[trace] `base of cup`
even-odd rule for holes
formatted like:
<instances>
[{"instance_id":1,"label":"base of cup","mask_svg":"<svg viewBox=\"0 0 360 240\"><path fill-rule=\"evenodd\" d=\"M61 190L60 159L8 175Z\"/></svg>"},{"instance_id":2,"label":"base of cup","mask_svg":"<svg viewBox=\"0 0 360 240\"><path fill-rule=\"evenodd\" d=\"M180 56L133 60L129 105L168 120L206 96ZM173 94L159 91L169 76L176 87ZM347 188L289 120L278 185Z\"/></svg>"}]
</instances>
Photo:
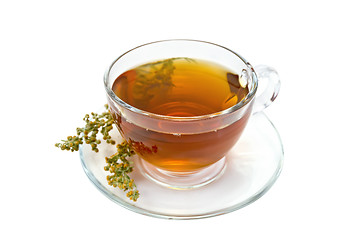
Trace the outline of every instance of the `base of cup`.
<instances>
[{"instance_id":1,"label":"base of cup","mask_svg":"<svg viewBox=\"0 0 360 240\"><path fill-rule=\"evenodd\" d=\"M140 158L138 168L143 175L154 182L160 185L173 189L184 190L198 188L206 185L212 182L221 177L225 170L226 166L226 161L224 156L222 159L211 165L205 168L195 172L173 172L160 169Z\"/></svg>"}]
</instances>

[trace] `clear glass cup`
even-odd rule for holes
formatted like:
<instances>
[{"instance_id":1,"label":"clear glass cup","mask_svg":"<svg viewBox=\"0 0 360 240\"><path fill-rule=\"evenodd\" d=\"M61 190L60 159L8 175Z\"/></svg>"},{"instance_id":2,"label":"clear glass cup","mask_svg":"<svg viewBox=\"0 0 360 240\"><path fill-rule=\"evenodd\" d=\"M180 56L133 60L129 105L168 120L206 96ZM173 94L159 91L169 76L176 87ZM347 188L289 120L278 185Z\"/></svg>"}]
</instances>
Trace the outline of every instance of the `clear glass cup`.
<instances>
[{"instance_id":1,"label":"clear glass cup","mask_svg":"<svg viewBox=\"0 0 360 240\"><path fill-rule=\"evenodd\" d=\"M275 100L281 83L275 70L266 66L261 66L255 70L244 58L227 48L208 42L193 40L164 40L143 45L126 52L113 62L105 74L104 81L109 107L118 128L123 138L130 142L141 159L138 167L145 176L162 185L177 189L190 189L206 185L221 176L226 166L226 154L239 139L250 117L254 113L262 110ZM231 70L231 72L241 77L248 89L248 94L238 103L222 111L205 115L186 117L161 115L139 109L127 103L116 95L112 89L114 81L123 73L139 65L171 58L184 58L199 59L219 64ZM258 80L266 86L261 93L257 93L258 87Z\"/></svg>"}]
</instances>

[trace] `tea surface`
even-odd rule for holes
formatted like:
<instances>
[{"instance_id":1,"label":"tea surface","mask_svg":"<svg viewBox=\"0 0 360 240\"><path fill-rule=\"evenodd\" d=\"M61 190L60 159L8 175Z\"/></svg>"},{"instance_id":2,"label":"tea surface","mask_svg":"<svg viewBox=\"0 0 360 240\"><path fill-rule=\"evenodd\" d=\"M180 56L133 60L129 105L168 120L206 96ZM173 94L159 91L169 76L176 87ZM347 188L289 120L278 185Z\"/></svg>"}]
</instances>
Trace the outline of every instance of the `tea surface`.
<instances>
[{"instance_id":1,"label":"tea surface","mask_svg":"<svg viewBox=\"0 0 360 240\"><path fill-rule=\"evenodd\" d=\"M126 72L119 76L115 81L112 89L118 97L127 103L139 109L162 115L183 117L187 117L203 115L215 113L226 109L234 105L243 99L248 93L248 89L246 85L241 82L239 76L231 73L228 69L220 65L202 60L185 58L175 58L142 65Z\"/></svg>"}]
</instances>

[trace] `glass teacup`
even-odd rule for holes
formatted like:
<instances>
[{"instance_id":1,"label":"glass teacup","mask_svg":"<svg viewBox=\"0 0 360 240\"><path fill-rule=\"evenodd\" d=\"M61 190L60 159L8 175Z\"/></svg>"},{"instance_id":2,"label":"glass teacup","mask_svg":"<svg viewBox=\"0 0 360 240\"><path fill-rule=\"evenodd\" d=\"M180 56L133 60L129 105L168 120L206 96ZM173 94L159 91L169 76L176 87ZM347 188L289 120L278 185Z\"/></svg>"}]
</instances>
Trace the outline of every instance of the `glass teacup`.
<instances>
[{"instance_id":1,"label":"glass teacup","mask_svg":"<svg viewBox=\"0 0 360 240\"><path fill-rule=\"evenodd\" d=\"M280 83L276 73L273 69L262 66L256 71L246 60L236 53L222 46L207 42L192 40L165 40L142 45L125 53L113 62L105 75L104 80L110 110L115 120L122 137L130 143L140 158L137 166L145 176L161 184L172 188L187 189L202 186L211 182L220 177L226 165L226 154L239 139L252 113L262 110L272 102L278 94ZM188 115L180 114L161 114L139 108L129 101L119 97L114 91L114 82L123 74L137 66L150 63L161 64L157 71L166 64L174 64L166 61L166 59L171 61L180 59L194 62L198 60L205 61L225 66L229 71L227 79L232 78L229 85L240 85L245 88L247 93L235 103L219 111L203 114ZM268 83L266 89L255 97L258 87L258 74ZM167 98L174 98L178 95L187 100L186 91L178 94L174 91L169 91ZM151 88L145 88L143 82L137 88L137 95L141 86L146 94ZM171 83L166 89L171 89L181 86L181 82L175 84ZM145 101L150 101L157 94L163 94L163 90L153 94ZM216 94L209 92L207 99L213 99ZM177 104L182 108L186 108L187 102L183 104ZM195 89L188 88L189 94ZM122 88L131 88L124 84ZM125 91L136 91L132 88ZM172 71L177 69L172 67Z\"/></svg>"}]
</instances>

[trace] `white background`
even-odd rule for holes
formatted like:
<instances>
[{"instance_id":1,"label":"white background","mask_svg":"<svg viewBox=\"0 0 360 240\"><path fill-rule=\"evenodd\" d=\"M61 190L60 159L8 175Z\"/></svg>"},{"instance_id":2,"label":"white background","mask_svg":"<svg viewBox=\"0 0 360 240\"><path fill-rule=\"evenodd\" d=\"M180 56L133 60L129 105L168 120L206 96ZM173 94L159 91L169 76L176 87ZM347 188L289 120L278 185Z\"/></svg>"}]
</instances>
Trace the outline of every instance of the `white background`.
<instances>
[{"instance_id":1,"label":"white background","mask_svg":"<svg viewBox=\"0 0 360 240\"><path fill-rule=\"evenodd\" d=\"M254 1L195 1L162 1L158 0L142 1L67 1L14 0L0 2L0 92L1 104L0 233L0 239L260 239L359 239L360 167L359 112L360 38L359 34L360 16L357 1ZM160 220L134 213L117 205L105 197L93 186L84 173L77 153L64 152L54 147L54 143L74 133L77 126L81 126L84 114L98 109L106 101L102 80L104 71L117 56L140 44L169 38L186 38L210 41L223 45L239 53L254 65L267 64L276 68L281 76L282 84L279 96L266 112L279 131L285 148L285 164L281 176L268 193L251 205L232 213L209 219L185 221Z\"/></svg>"}]
</instances>

